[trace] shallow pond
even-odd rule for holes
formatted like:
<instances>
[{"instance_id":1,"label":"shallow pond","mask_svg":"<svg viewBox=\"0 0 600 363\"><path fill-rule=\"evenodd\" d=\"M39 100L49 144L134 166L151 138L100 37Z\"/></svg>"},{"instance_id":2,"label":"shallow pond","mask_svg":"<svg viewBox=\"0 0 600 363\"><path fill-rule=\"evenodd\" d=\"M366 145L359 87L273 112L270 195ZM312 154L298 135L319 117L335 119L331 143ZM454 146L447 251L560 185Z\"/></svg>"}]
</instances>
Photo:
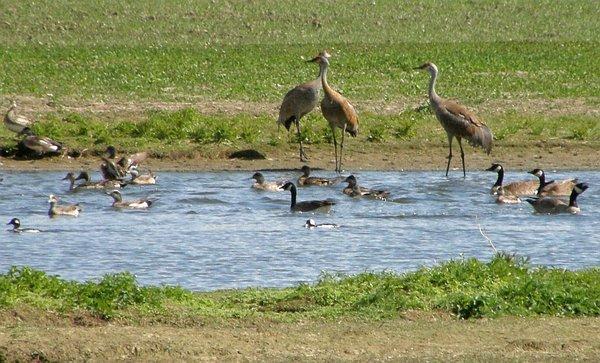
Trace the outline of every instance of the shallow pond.
<instances>
[{"instance_id":1,"label":"shallow pond","mask_svg":"<svg viewBox=\"0 0 600 363\"><path fill-rule=\"evenodd\" d=\"M447 179L441 171L428 172L355 172L360 185L390 189L393 201L355 200L340 193L344 183L331 187L305 187L298 190L298 200L334 198L337 202L330 214L299 214L289 212L290 192L261 192L250 189L252 172L159 172L159 184L152 186L128 186L123 192L125 200L148 195L158 199L150 211L116 211L110 206L113 199L99 191L69 193L67 182L60 180L65 173L49 172L25 172L3 173L0 200L0 222L5 223L18 216L24 226L42 229L40 234L0 233L0 271L5 272L11 265L27 265L68 279L85 280L125 270L135 273L142 284L176 284L195 290L208 290L254 286L287 286L316 280L322 271L350 273L387 270L402 272L463 256L489 259L492 253L490 245L480 232L479 226L498 249L531 257L532 264L564 267L572 269L598 265L600 259L600 173L587 171L546 172L554 179L576 176L591 186L579 199L582 215L536 215L529 204L497 205L488 192L496 177L495 173L470 171L464 180L456 170ZM78 202L85 208L78 218L69 217L49 218L47 200L50 193L61 195L63 203ZM308 218L342 225L337 229L305 229L304 224ZM300 175L295 172L264 172L266 180L295 179ZM532 176L508 172L505 180L524 179ZM331 171L314 171L314 175L335 176Z\"/></svg>"}]
</instances>

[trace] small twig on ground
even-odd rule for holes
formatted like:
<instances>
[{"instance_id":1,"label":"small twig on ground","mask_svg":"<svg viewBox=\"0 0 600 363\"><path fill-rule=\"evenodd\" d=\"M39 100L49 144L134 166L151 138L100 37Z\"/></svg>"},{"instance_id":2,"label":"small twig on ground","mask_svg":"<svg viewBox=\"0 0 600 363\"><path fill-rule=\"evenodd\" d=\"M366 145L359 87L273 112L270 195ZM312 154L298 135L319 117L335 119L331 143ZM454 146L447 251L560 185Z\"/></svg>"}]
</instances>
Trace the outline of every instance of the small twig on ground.
<instances>
[{"instance_id":1,"label":"small twig on ground","mask_svg":"<svg viewBox=\"0 0 600 363\"><path fill-rule=\"evenodd\" d=\"M496 254L498 252L495 246L492 241L484 232L479 222L478 215L476 215L476 220L478 228L480 233L488 242Z\"/></svg>"}]
</instances>

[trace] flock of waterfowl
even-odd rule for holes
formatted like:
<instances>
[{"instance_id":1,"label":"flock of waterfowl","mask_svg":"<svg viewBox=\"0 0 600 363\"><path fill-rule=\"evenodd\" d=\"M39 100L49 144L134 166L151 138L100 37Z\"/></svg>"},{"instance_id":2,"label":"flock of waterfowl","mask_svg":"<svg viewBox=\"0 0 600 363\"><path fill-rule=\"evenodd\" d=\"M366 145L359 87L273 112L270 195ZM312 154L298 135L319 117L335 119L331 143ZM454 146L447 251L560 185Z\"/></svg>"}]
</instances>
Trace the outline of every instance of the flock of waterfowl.
<instances>
[{"instance_id":1,"label":"flock of waterfowl","mask_svg":"<svg viewBox=\"0 0 600 363\"><path fill-rule=\"evenodd\" d=\"M359 123L357 112L347 99L329 85L327 76L331 55L324 51L308 61L319 65L319 74L315 80L299 85L287 92L280 107L277 123L283 125L288 131L294 123L298 134L300 161L309 160L302 145L300 121L302 117L310 112L317 106L321 90L324 94L320 106L323 116L327 121L333 134L335 172L341 173L345 133L357 136ZM496 196L496 202L507 204L520 203L522 196L539 213L578 213L577 197L587 189L588 185L575 179L559 181L547 181L544 173L540 168L530 171L539 179L513 182L504 185L504 168L497 163L486 170L498 172L498 178L490 192ZM481 147L489 154L492 147L493 135L489 128L465 107L453 101L443 99L434 91L439 69L435 64L428 62L414 69L426 71L430 74L428 93L430 104L447 135L449 150L446 172L447 177L452 157L452 140L456 139L460 149L463 176L467 176L462 139L466 139L471 145ZM153 201L148 199L124 200L118 189L130 184L144 185L157 183L154 174L139 175L138 164L147 157L146 152L116 159L116 148L109 146L100 166L103 179L99 181L91 181L88 173L83 171L76 178L73 173L68 173L64 179L70 182L70 191L91 189L110 190L107 194L113 198L113 208L145 209L151 206ZM26 148L40 154L61 152L62 146L49 138L36 135L30 129L31 121L15 112L17 106L14 101L5 116L4 123L7 129L23 136L21 144ZM310 167L305 165L297 182L298 186L333 186L343 181L349 184L342 191L348 196L387 200L390 196L389 191L369 189L358 184L355 176L328 178L310 176ZM253 187L265 191L291 191L291 211L300 212L329 211L336 203L331 200L297 201L297 186L291 182L269 182L258 172L251 177L255 180ZM64 215L76 216L82 211L78 205L61 205L57 196L49 195L49 216ZM20 227L20 219L14 218L8 224L12 225L14 233L28 231ZM332 228L330 224L317 224L311 219L306 222L306 228ZM335 131L341 129L341 141L339 149ZM125 179L128 174L130 179Z\"/></svg>"}]
</instances>

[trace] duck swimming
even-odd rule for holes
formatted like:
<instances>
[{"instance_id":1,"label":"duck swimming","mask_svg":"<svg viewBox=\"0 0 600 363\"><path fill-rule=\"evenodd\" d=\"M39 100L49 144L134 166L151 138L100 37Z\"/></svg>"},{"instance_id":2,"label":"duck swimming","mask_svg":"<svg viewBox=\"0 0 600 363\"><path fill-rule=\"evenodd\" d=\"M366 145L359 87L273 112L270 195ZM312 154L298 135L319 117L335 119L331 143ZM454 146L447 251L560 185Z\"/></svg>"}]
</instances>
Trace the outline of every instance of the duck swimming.
<instances>
[{"instance_id":1,"label":"duck swimming","mask_svg":"<svg viewBox=\"0 0 600 363\"><path fill-rule=\"evenodd\" d=\"M265 181L265 179L262 173L258 172L255 172L252 177L255 181L252 186L252 188L265 191L283 191L282 186L283 188L283 183L279 182L269 182Z\"/></svg>"},{"instance_id":2,"label":"duck swimming","mask_svg":"<svg viewBox=\"0 0 600 363\"><path fill-rule=\"evenodd\" d=\"M82 210L81 206L79 204L65 205L58 205L59 198L52 194L49 197L48 204L49 202L50 206L48 213L50 217L61 215L65 215L77 217Z\"/></svg>"},{"instance_id":3,"label":"duck swimming","mask_svg":"<svg viewBox=\"0 0 600 363\"><path fill-rule=\"evenodd\" d=\"M19 219L17 218L13 218L6 224L8 225L12 225L13 227L14 228L7 230L16 233L38 233L42 232L38 229L28 228L21 228L21 223Z\"/></svg>"},{"instance_id":4,"label":"duck swimming","mask_svg":"<svg viewBox=\"0 0 600 363\"><path fill-rule=\"evenodd\" d=\"M339 228L339 225L331 223L326 223L318 224L312 219L308 219L305 224L305 228L312 229L316 228L331 229Z\"/></svg>"},{"instance_id":5,"label":"duck swimming","mask_svg":"<svg viewBox=\"0 0 600 363\"><path fill-rule=\"evenodd\" d=\"M113 199L112 207L116 208L139 209L146 209L150 207L153 203L153 201L147 198L132 200L124 201L121 194L118 190L114 190L108 193Z\"/></svg>"},{"instance_id":6,"label":"duck swimming","mask_svg":"<svg viewBox=\"0 0 600 363\"><path fill-rule=\"evenodd\" d=\"M130 184L141 185L152 185L156 184L156 179L155 175L151 172L147 174L140 175L138 170L136 166L132 166L130 169L131 179L129 182Z\"/></svg>"},{"instance_id":7,"label":"duck swimming","mask_svg":"<svg viewBox=\"0 0 600 363\"><path fill-rule=\"evenodd\" d=\"M529 198L525 200L531 204L535 211L535 212L543 214L551 214L566 213L577 214L581 211L577 203L577 197L589 187L587 183L578 183L573 188L568 203L556 197L549 197L549 196L538 198Z\"/></svg>"},{"instance_id":8,"label":"duck swimming","mask_svg":"<svg viewBox=\"0 0 600 363\"><path fill-rule=\"evenodd\" d=\"M356 179L354 175L349 175L344 181L348 183L347 187L343 189L343 193L349 196L354 197L365 197L382 200L386 200L390 195L389 191L381 190L376 190L363 187L359 186Z\"/></svg>"},{"instance_id":9,"label":"duck swimming","mask_svg":"<svg viewBox=\"0 0 600 363\"><path fill-rule=\"evenodd\" d=\"M328 213L333 205L335 205L335 202L328 200L317 200L297 202L296 198L297 196L297 190L295 185L291 182L284 183L283 189L291 192L291 204L290 209L294 212L303 212L318 211Z\"/></svg>"},{"instance_id":10,"label":"duck swimming","mask_svg":"<svg viewBox=\"0 0 600 363\"><path fill-rule=\"evenodd\" d=\"M298 185L303 186L317 185L318 186L327 186L334 185L340 182L342 178L332 178L310 177L311 169L308 165L304 165L301 169L303 175L298 178Z\"/></svg>"}]
</instances>

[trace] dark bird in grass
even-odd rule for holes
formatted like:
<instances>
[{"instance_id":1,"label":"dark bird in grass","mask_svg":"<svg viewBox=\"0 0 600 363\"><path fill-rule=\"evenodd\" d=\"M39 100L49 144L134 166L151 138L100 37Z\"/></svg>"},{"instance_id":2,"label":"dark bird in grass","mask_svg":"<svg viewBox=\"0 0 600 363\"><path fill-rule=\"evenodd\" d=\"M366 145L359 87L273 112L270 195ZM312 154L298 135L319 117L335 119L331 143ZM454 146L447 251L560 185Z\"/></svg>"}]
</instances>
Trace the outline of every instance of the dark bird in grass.
<instances>
[{"instance_id":1,"label":"dark bird in grass","mask_svg":"<svg viewBox=\"0 0 600 363\"><path fill-rule=\"evenodd\" d=\"M531 204L535 211L542 214L555 214L564 213L577 214L581 211L577 203L577 197L585 191L589 187L587 183L577 183L572 189L568 203L557 197L553 197L549 196L537 198L529 198L525 200Z\"/></svg>"},{"instance_id":2,"label":"dark bird in grass","mask_svg":"<svg viewBox=\"0 0 600 363\"><path fill-rule=\"evenodd\" d=\"M317 200L297 202L297 190L295 185L291 182L287 182L282 188L291 192L291 204L290 209L294 212L310 212L312 211L329 212L332 206L335 205L335 202L328 200Z\"/></svg>"},{"instance_id":3,"label":"dark bird in grass","mask_svg":"<svg viewBox=\"0 0 600 363\"><path fill-rule=\"evenodd\" d=\"M36 152L39 156L50 153L59 154L63 148L61 144L47 137L38 136L33 133L33 131L26 127L21 133L25 136L22 141L22 145L28 149Z\"/></svg>"},{"instance_id":4,"label":"dark bird in grass","mask_svg":"<svg viewBox=\"0 0 600 363\"><path fill-rule=\"evenodd\" d=\"M462 143L463 138L467 140L472 146L480 146L489 154L492 148L493 136L489 128L482 122L470 111L463 106L455 102L443 99L436 94L435 89L435 85L438 74L438 70L435 64L428 62L414 69L424 70L428 71L431 75L428 92L430 104L434 111L436 116L442 125L447 135L449 147L448 161L446 171L447 177L452 157L452 144L453 138L457 139L460 149L463 172L463 176L466 177L464 154Z\"/></svg>"},{"instance_id":5,"label":"dark bird in grass","mask_svg":"<svg viewBox=\"0 0 600 363\"><path fill-rule=\"evenodd\" d=\"M321 110L324 117L327 120L332 132L334 144L334 149L336 172L340 173L342 170L342 160L345 134L348 133L353 137L357 137L359 121L357 112L347 99L329 85L327 79L327 72L329 64L328 56L319 55L310 61L320 64L321 81L324 92L324 96L321 102ZM341 141L339 155L339 161L338 158L336 132L337 128L341 129Z\"/></svg>"},{"instance_id":6,"label":"dark bird in grass","mask_svg":"<svg viewBox=\"0 0 600 363\"><path fill-rule=\"evenodd\" d=\"M278 125L283 124L288 132L293 122L296 126L297 134L300 147L300 160L304 162L308 159L304 151L301 137L300 122L301 118L313 110L316 106L318 102L319 94L321 87L321 80L323 73L322 69L316 79L299 85L287 92L280 107L278 121ZM326 58L331 57L325 50L318 55Z\"/></svg>"}]
</instances>

